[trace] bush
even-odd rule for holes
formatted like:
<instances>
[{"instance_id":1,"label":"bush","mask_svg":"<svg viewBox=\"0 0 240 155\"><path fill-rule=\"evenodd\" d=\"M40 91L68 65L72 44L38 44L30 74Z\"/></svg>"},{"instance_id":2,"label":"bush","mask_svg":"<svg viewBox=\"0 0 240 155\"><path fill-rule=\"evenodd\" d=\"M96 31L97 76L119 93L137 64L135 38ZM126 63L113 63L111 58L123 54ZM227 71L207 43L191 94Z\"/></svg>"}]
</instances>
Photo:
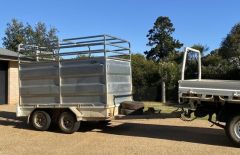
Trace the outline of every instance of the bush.
<instances>
[{"instance_id":1,"label":"bush","mask_svg":"<svg viewBox=\"0 0 240 155\"><path fill-rule=\"evenodd\" d=\"M133 90L133 94L134 100L147 100L152 101L159 100L160 98L158 91L159 93L160 78L158 70L158 65L152 61L146 59L143 55L139 54L133 54L132 57L132 66Z\"/></svg>"},{"instance_id":2,"label":"bush","mask_svg":"<svg viewBox=\"0 0 240 155\"><path fill-rule=\"evenodd\" d=\"M178 81L180 77L180 65L173 61L156 63L151 60L147 60L143 55L139 54L133 54L132 57L132 65L133 87L133 94L134 100L156 101L159 101L161 98L161 81L164 80L166 84L166 94L168 99L175 100L177 99L177 93Z\"/></svg>"}]
</instances>

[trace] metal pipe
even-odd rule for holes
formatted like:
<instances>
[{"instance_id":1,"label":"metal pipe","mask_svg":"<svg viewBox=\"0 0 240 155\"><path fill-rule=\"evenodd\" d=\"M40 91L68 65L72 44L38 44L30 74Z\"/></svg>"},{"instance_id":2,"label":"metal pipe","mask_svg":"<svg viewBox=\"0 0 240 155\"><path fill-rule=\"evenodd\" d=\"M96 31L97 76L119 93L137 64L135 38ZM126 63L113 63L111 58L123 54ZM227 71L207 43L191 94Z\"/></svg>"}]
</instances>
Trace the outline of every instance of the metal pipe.
<instances>
[{"instance_id":1,"label":"metal pipe","mask_svg":"<svg viewBox=\"0 0 240 155\"><path fill-rule=\"evenodd\" d=\"M108 35L95 35L97 36L92 36L73 38L65 39L64 38L63 43L58 42L58 43L59 44L54 47L59 50L62 49L69 48L86 47L91 48L91 46L104 46L104 49L96 50L91 50L91 49L87 51L83 50L72 52L71 51L62 53L58 52L55 55L54 53L42 52L42 50L46 49L45 47L41 47L34 45L20 45L21 49L19 52L24 51L24 53L26 53L33 52L29 55L38 60L40 61L43 60L39 57L46 57L50 55L52 56L53 54L53 60L56 59L57 61L57 57L64 56L82 54L97 53L103 53L105 58L107 58L107 53L115 53L119 55L128 55L131 53L130 49L130 45L128 41L115 37ZM115 49L107 50L107 45L111 46L116 47ZM128 43L129 45L128 47L123 44L124 43ZM79 42L75 42L75 40L80 40ZM81 40L81 39L87 39L82 41ZM19 56L19 60L21 56L22 57L20 54ZM41 51L40 53L36 51ZM23 54L23 57L27 57L25 56ZM92 39L97 38L94 40ZM128 50L129 54L127 52ZM25 54L28 55L30 54ZM131 55L130 58L131 60Z\"/></svg>"},{"instance_id":2,"label":"metal pipe","mask_svg":"<svg viewBox=\"0 0 240 155\"><path fill-rule=\"evenodd\" d=\"M108 101L107 103L108 97L108 84L107 79L108 81L107 75L108 77L107 73L108 65L107 59L106 46L106 37L104 34L104 46L103 44L104 52L104 57L105 61L104 68L105 75L104 76L105 80L104 78L105 84L105 102L107 106Z\"/></svg>"},{"instance_id":3,"label":"metal pipe","mask_svg":"<svg viewBox=\"0 0 240 155\"><path fill-rule=\"evenodd\" d=\"M185 71L185 67L187 54L186 49L185 47L185 49L184 55L183 59L182 70L181 74L182 72L181 76L181 80L184 80L185 73L184 75Z\"/></svg>"},{"instance_id":4,"label":"metal pipe","mask_svg":"<svg viewBox=\"0 0 240 155\"><path fill-rule=\"evenodd\" d=\"M61 41L67 41L74 40L85 39L94 38L101 37L105 37L105 35L96 35L94 36L88 36L84 37L70 38L64 39Z\"/></svg>"},{"instance_id":5,"label":"metal pipe","mask_svg":"<svg viewBox=\"0 0 240 155\"><path fill-rule=\"evenodd\" d=\"M80 54L88 54L89 52L89 50L85 51L79 51L69 52L59 53L60 56L75 55ZM103 50L91 50L91 53L102 53L105 51Z\"/></svg>"},{"instance_id":6,"label":"metal pipe","mask_svg":"<svg viewBox=\"0 0 240 155\"><path fill-rule=\"evenodd\" d=\"M59 54L60 50L59 49L57 50L58 54L57 60L58 62L58 71L59 77L58 75L59 79L58 78L59 82L58 85L59 89L59 104L60 104L64 103L62 101L62 87L61 89L62 85L61 68L61 60Z\"/></svg>"},{"instance_id":7,"label":"metal pipe","mask_svg":"<svg viewBox=\"0 0 240 155\"><path fill-rule=\"evenodd\" d=\"M102 40L94 40L86 41L76 42L76 44L87 43L91 43L100 42L104 42L104 39L100 39ZM116 39L106 39L106 41L111 41Z\"/></svg>"},{"instance_id":8,"label":"metal pipe","mask_svg":"<svg viewBox=\"0 0 240 155\"><path fill-rule=\"evenodd\" d=\"M131 60L124 59L115 57L108 57L108 59L118 60L122 61L126 61L131 62Z\"/></svg>"},{"instance_id":9,"label":"metal pipe","mask_svg":"<svg viewBox=\"0 0 240 155\"><path fill-rule=\"evenodd\" d=\"M114 51L110 50L106 50L106 52L111 53L115 53L125 55L129 55L129 54L122 52Z\"/></svg>"},{"instance_id":10,"label":"metal pipe","mask_svg":"<svg viewBox=\"0 0 240 155\"><path fill-rule=\"evenodd\" d=\"M104 39L98 39L100 40L96 40L82 41L77 42L67 41L62 41L64 42L59 44L61 45L70 45L77 44L90 43L103 42L104 42ZM106 39L106 41L112 41L117 39Z\"/></svg>"},{"instance_id":11,"label":"metal pipe","mask_svg":"<svg viewBox=\"0 0 240 155\"><path fill-rule=\"evenodd\" d=\"M184 55L183 60L182 69L181 80L184 80L185 68L187 57L187 55L189 51L196 52L198 55L198 80L201 80L201 73L202 75L201 70L201 55L200 51L189 47L186 47L184 51Z\"/></svg>"},{"instance_id":12,"label":"metal pipe","mask_svg":"<svg viewBox=\"0 0 240 155\"><path fill-rule=\"evenodd\" d=\"M124 41L128 43L129 41L116 37L106 34L105 36L107 36L111 38L114 38L115 39Z\"/></svg>"},{"instance_id":13,"label":"metal pipe","mask_svg":"<svg viewBox=\"0 0 240 155\"><path fill-rule=\"evenodd\" d=\"M18 47L18 51L17 49L18 53L18 80L19 92L18 96L19 94L18 99L19 99L18 106L21 105L22 101L21 103L21 88L20 90L21 86L20 75L20 60L21 62L20 58L20 54L21 46L24 44L19 44Z\"/></svg>"},{"instance_id":14,"label":"metal pipe","mask_svg":"<svg viewBox=\"0 0 240 155\"><path fill-rule=\"evenodd\" d=\"M89 52L89 59L91 56L91 50L90 46L88 46Z\"/></svg>"},{"instance_id":15,"label":"metal pipe","mask_svg":"<svg viewBox=\"0 0 240 155\"><path fill-rule=\"evenodd\" d=\"M108 45L116 47L127 50L128 50L130 49L123 46L109 43L105 43Z\"/></svg>"},{"instance_id":16,"label":"metal pipe","mask_svg":"<svg viewBox=\"0 0 240 155\"><path fill-rule=\"evenodd\" d=\"M128 44L129 52L128 50L129 54L130 66L132 66L132 64L131 57L132 59L131 50L131 44L129 41ZM130 78L132 84L132 67L130 67ZM133 93L133 87L131 84L131 93Z\"/></svg>"},{"instance_id":17,"label":"metal pipe","mask_svg":"<svg viewBox=\"0 0 240 155\"><path fill-rule=\"evenodd\" d=\"M93 46L97 46L105 44L103 43L92 43L90 44L76 44L70 45L60 46L60 49L67 48L81 47Z\"/></svg>"}]
</instances>

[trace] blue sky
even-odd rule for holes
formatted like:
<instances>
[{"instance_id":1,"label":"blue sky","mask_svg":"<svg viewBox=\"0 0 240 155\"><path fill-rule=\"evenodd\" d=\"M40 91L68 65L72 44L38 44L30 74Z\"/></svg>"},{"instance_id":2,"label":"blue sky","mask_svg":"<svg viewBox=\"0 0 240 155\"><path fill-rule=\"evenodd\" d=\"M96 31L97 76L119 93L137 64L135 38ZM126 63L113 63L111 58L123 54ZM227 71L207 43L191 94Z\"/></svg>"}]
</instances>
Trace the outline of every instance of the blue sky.
<instances>
[{"instance_id":1,"label":"blue sky","mask_svg":"<svg viewBox=\"0 0 240 155\"><path fill-rule=\"evenodd\" d=\"M209 46L211 50L219 47L222 40L230 30L232 26L240 21L240 12L239 8L240 4L240 0L200 0L196 1L190 0L109 0L43 0L36 1L32 0L23 0L19 1L15 0L2 0L0 7L0 38L4 37L4 32L6 25L12 18L16 18L21 21L29 23L33 25L40 21L44 22L49 26L55 26L59 31L59 37L61 38L82 36L100 34L111 34L129 40L132 44L132 51L141 53L148 49L146 45L147 41L146 37L148 30L152 27L154 22L158 16L169 16L173 23L176 30L174 34L174 37L184 43L184 46L190 46L196 43L200 43ZM2 39L0 40L0 46L2 46Z\"/></svg>"}]
</instances>

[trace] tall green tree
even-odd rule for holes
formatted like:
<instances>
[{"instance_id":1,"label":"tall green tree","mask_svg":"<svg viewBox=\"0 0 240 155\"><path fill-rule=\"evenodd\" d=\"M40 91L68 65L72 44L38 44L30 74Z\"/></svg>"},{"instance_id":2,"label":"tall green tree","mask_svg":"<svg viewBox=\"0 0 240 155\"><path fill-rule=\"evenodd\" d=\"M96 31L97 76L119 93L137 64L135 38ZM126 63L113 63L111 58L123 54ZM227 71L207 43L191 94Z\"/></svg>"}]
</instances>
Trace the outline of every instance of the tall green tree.
<instances>
[{"instance_id":1,"label":"tall green tree","mask_svg":"<svg viewBox=\"0 0 240 155\"><path fill-rule=\"evenodd\" d=\"M239 23L235 25L234 25L230 32L223 41L222 40L221 46L219 50L219 55L226 59L228 59L234 57L240 57L240 23Z\"/></svg>"},{"instance_id":2,"label":"tall green tree","mask_svg":"<svg viewBox=\"0 0 240 155\"><path fill-rule=\"evenodd\" d=\"M52 51L56 45L58 41L58 38L56 34L57 33L57 29L55 28L50 28L48 31L46 26L45 23L39 22L35 25L34 29L33 38L33 40L32 38L33 43L39 46L48 47L46 48L50 51Z\"/></svg>"},{"instance_id":3,"label":"tall green tree","mask_svg":"<svg viewBox=\"0 0 240 155\"><path fill-rule=\"evenodd\" d=\"M3 39L3 46L8 49L13 51L17 51L17 45L21 43L26 44L34 44L34 45L47 47L47 51L48 49L50 51L54 49L58 41L58 37L57 34L58 30L56 28L52 27L48 29L47 28L45 23L39 22L33 27L29 24L28 23L24 25L23 23L15 19L14 19L9 23L7 23L7 27L5 31L5 36L1 39Z\"/></svg>"},{"instance_id":4,"label":"tall green tree","mask_svg":"<svg viewBox=\"0 0 240 155\"><path fill-rule=\"evenodd\" d=\"M25 37L24 39L25 33L25 28L22 22L20 22L15 19L14 19L10 22L12 23L7 23L7 27L5 31L5 36L3 38L3 46L10 50L15 51L17 51L17 45L21 43L25 42Z\"/></svg>"},{"instance_id":5,"label":"tall green tree","mask_svg":"<svg viewBox=\"0 0 240 155\"><path fill-rule=\"evenodd\" d=\"M159 62L162 58L163 60L166 59L169 55L171 53L175 53L177 48L178 49L180 48L184 45L178 40L174 39L172 35L175 30L171 21L168 17L165 17L162 16L158 17L154 24L153 28L148 31L147 37L149 41L148 41L147 45L151 47L153 47L148 51L144 52L146 55L147 59L150 59L156 62Z\"/></svg>"}]
</instances>

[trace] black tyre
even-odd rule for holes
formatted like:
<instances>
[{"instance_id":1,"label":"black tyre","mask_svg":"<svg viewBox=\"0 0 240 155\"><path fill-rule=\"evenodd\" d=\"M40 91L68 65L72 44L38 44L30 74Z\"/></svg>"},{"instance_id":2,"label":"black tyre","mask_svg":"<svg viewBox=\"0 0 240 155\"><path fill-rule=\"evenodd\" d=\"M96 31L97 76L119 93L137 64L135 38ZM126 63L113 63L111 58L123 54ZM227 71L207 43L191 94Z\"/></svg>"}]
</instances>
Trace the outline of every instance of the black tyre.
<instances>
[{"instance_id":1,"label":"black tyre","mask_svg":"<svg viewBox=\"0 0 240 155\"><path fill-rule=\"evenodd\" d=\"M240 115L239 115L232 117L227 121L225 129L226 134L233 144L234 144L239 147L240 147Z\"/></svg>"},{"instance_id":2,"label":"black tyre","mask_svg":"<svg viewBox=\"0 0 240 155\"><path fill-rule=\"evenodd\" d=\"M143 113L143 108L137 110L125 109L121 109L120 113L124 115L142 115Z\"/></svg>"},{"instance_id":3,"label":"black tyre","mask_svg":"<svg viewBox=\"0 0 240 155\"><path fill-rule=\"evenodd\" d=\"M70 112L62 112L59 117L58 122L59 127L62 132L69 134L73 133L77 131L78 131L78 130L80 126L80 122L76 120L76 119L75 115Z\"/></svg>"},{"instance_id":4,"label":"black tyre","mask_svg":"<svg viewBox=\"0 0 240 155\"><path fill-rule=\"evenodd\" d=\"M121 103L121 107L124 109L134 110L143 109L144 108L144 104L140 102L130 101L126 101Z\"/></svg>"},{"instance_id":5,"label":"black tyre","mask_svg":"<svg viewBox=\"0 0 240 155\"><path fill-rule=\"evenodd\" d=\"M36 129L41 131L45 131L49 129L51 122L51 118L49 114L47 112L38 110L36 112L35 110L31 116L31 125Z\"/></svg>"},{"instance_id":6,"label":"black tyre","mask_svg":"<svg viewBox=\"0 0 240 155\"><path fill-rule=\"evenodd\" d=\"M121 114L125 115L129 115L133 113L135 110L123 109L121 109L120 113L121 111Z\"/></svg>"}]
</instances>

